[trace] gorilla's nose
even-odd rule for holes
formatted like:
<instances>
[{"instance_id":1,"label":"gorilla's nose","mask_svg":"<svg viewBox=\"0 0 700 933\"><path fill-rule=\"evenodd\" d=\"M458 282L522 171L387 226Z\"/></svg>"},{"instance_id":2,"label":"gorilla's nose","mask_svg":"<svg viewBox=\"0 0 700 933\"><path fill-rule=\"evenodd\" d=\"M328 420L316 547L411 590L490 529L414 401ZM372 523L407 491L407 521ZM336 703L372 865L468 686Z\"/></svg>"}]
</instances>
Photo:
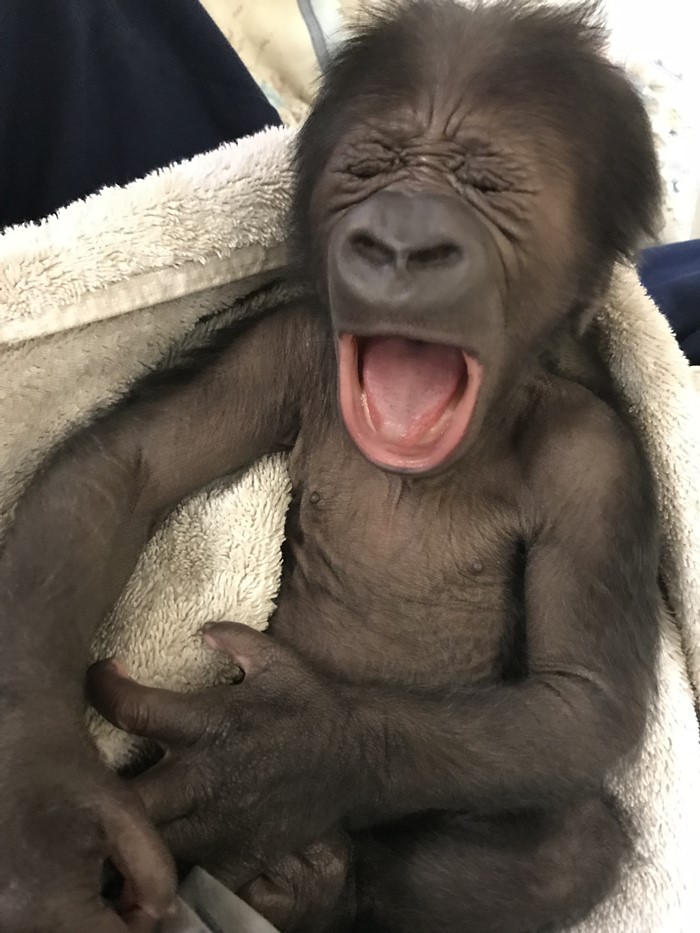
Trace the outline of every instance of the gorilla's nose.
<instances>
[{"instance_id":1,"label":"gorilla's nose","mask_svg":"<svg viewBox=\"0 0 700 933\"><path fill-rule=\"evenodd\" d=\"M347 213L336 229L330 248L331 278L345 299L371 305L376 309L401 311L450 304L459 296L464 297L475 275L479 278L484 269L484 252L477 229L463 204L455 198L441 195L384 191L373 196Z\"/></svg>"}]
</instances>

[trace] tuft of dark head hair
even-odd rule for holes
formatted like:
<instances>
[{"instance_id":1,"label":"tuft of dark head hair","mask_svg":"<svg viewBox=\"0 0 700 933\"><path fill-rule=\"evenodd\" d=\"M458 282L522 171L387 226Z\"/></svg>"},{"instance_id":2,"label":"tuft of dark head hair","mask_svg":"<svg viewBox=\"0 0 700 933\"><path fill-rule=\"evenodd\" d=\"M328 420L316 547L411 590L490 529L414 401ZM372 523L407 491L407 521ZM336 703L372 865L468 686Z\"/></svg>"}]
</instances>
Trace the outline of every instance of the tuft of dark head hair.
<instances>
[{"instance_id":1,"label":"tuft of dark head hair","mask_svg":"<svg viewBox=\"0 0 700 933\"><path fill-rule=\"evenodd\" d=\"M617 259L631 257L644 239L653 236L657 224L661 189L652 133L642 100L626 74L606 58L607 33L596 1L561 7L531 0L501 0L466 3L455 0L399 0L379 3L356 24L349 39L338 48L327 66L313 110L299 133L296 154L297 182L293 214L300 254L307 259L314 248L314 219L310 211L311 193L340 139L369 116L389 115L392 108L426 99L439 81L452 81L472 113L482 107L497 113L499 109L520 112L531 133L553 128L566 143L561 152L571 163L578 185L578 209L589 263L611 265Z\"/></svg>"}]
</instances>

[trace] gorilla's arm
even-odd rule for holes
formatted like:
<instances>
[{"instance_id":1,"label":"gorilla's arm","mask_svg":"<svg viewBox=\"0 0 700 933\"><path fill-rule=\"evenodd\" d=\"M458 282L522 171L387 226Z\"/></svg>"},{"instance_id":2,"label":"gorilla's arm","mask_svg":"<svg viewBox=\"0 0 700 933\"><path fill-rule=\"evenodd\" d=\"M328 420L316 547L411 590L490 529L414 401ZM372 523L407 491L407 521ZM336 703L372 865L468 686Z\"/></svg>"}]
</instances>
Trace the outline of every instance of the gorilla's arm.
<instances>
[{"instance_id":1,"label":"gorilla's arm","mask_svg":"<svg viewBox=\"0 0 700 933\"><path fill-rule=\"evenodd\" d=\"M7 858L0 856L0 882L5 890L17 890L30 915L19 914L18 928L30 928L36 916L56 916L57 930L69 915L76 933L83 932L80 897L69 910L57 902L71 897L72 885L89 899L96 897L95 854L109 855L130 874L137 902L141 896L159 912L169 889L168 863L157 839L125 793L99 765L83 738L82 703L90 644L99 621L123 587L155 522L182 497L294 439L302 381L311 369L304 358L309 345L302 312L288 308L248 327L206 367L170 387L136 398L72 438L30 485L20 501L0 554L0 639L4 656L0 677L2 762L0 766L0 822L4 827ZM61 872L54 871L55 838L61 838ZM13 908L2 903L0 926L9 921ZM84 928L95 933L103 929L93 915Z\"/></svg>"},{"instance_id":2,"label":"gorilla's arm","mask_svg":"<svg viewBox=\"0 0 700 933\"><path fill-rule=\"evenodd\" d=\"M293 440L300 386L294 384L295 363L303 356L303 326L293 342L288 337L300 313L288 309L256 323L223 349L210 365L148 395L144 393L72 438L30 485L19 504L0 557L1 631L4 654L15 653L16 664L3 664L2 677L6 687L10 680L19 702L33 691L37 675L61 697L77 697L81 691L90 640L103 612L110 608L132 570L145 540L157 519L186 495Z\"/></svg>"},{"instance_id":3,"label":"gorilla's arm","mask_svg":"<svg viewBox=\"0 0 700 933\"><path fill-rule=\"evenodd\" d=\"M359 823L429 808L492 811L550 805L587 789L597 789L608 769L639 744L654 683L659 603L658 583L659 539L653 487L648 470L634 443L611 418L608 422L562 430L557 441L543 445L533 469L530 537L525 582L527 676L520 682L430 696L383 693L357 702L380 760L374 805L356 811Z\"/></svg>"}]
</instances>

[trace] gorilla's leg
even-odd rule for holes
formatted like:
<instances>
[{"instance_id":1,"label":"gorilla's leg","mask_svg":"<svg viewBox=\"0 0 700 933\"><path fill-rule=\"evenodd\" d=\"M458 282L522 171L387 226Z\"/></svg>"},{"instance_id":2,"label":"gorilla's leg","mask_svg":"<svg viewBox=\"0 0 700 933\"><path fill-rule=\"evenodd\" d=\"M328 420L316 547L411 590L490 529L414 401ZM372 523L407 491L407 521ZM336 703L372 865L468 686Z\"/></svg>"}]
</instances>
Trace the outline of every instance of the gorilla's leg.
<instances>
[{"instance_id":1,"label":"gorilla's leg","mask_svg":"<svg viewBox=\"0 0 700 933\"><path fill-rule=\"evenodd\" d=\"M455 814L440 814L374 833L359 844L357 885L359 912L353 931L367 933L531 933L561 926L583 916L614 887L629 840L612 806L598 797L556 812L522 814L483 821Z\"/></svg>"}]
</instances>

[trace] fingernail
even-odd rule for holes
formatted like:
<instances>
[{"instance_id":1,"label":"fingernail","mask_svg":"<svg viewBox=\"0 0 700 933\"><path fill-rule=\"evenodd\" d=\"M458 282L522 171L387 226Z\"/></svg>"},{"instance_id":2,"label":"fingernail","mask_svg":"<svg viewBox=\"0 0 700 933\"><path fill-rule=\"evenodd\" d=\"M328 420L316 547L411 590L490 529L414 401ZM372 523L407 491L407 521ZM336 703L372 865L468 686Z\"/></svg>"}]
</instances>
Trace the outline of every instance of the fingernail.
<instances>
[{"instance_id":1,"label":"fingernail","mask_svg":"<svg viewBox=\"0 0 700 933\"><path fill-rule=\"evenodd\" d=\"M202 634L203 640L206 646L214 650L218 650L219 646L214 636L206 631L203 630Z\"/></svg>"},{"instance_id":2,"label":"fingernail","mask_svg":"<svg viewBox=\"0 0 700 933\"><path fill-rule=\"evenodd\" d=\"M125 678L131 679L129 673L124 664L115 658L110 658L108 663L112 666L119 675Z\"/></svg>"},{"instance_id":3,"label":"fingernail","mask_svg":"<svg viewBox=\"0 0 700 933\"><path fill-rule=\"evenodd\" d=\"M163 907L162 905L154 906L142 904L133 910L137 911L155 921L161 921L166 918L174 915L177 911L177 899L169 902L168 907Z\"/></svg>"},{"instance_id":4,"label":"fingernail","mask_svg":"<svg viewBox=\"0 0 700 933\"><path fill-rule=\"evenodd\" d=\"M203 639L207 646L215 650L219 649L219 645L213 632L222 624L216 621L209 621L201 627L200 632Z\"/></svg>"}]
</instances>

